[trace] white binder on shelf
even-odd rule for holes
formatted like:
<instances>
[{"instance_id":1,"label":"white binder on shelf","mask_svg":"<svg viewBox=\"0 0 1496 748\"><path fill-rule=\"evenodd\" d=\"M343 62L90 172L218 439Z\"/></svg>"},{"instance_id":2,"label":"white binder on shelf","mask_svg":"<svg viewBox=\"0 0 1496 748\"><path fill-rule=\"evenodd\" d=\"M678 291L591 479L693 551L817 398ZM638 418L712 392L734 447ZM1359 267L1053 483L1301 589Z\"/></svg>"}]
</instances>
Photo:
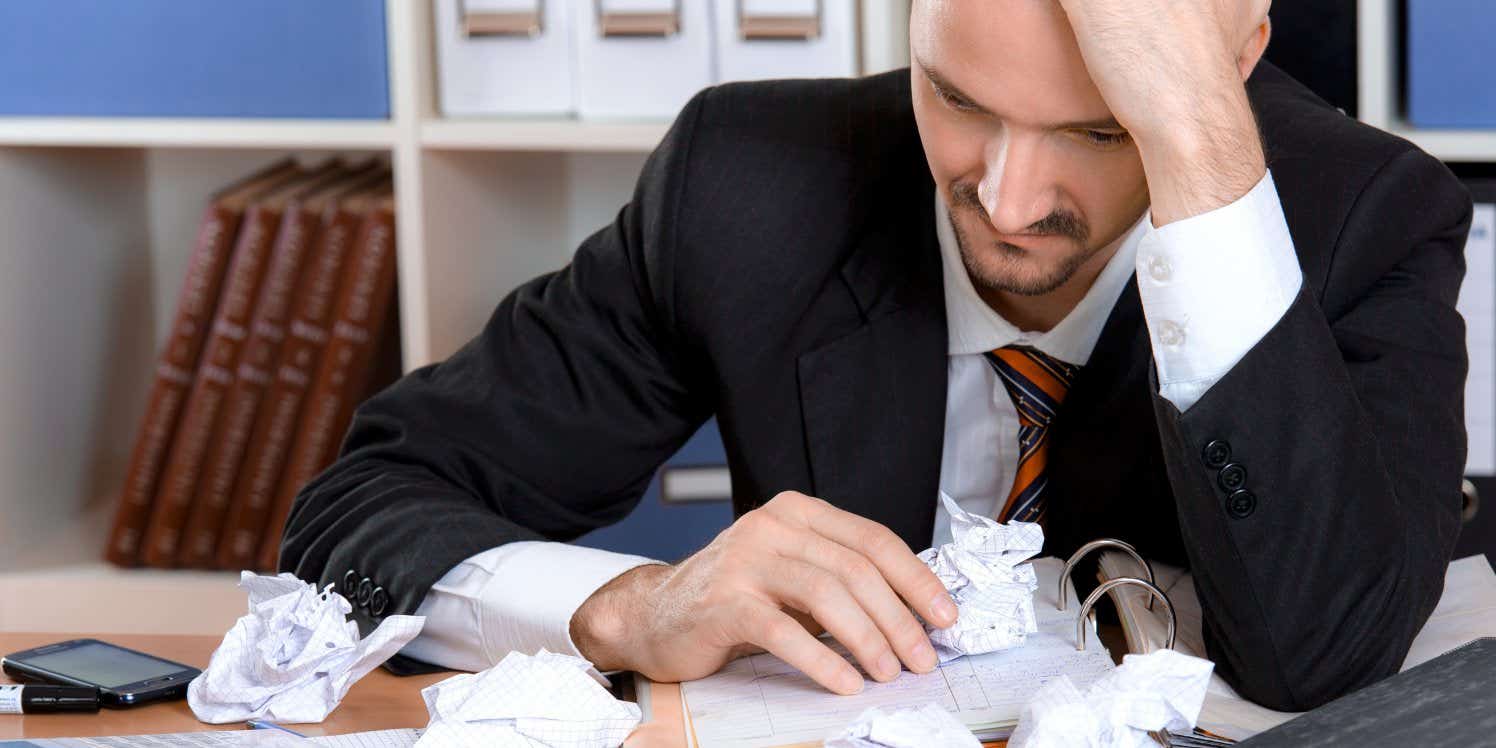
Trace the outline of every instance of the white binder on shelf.
<instances>
[{"instance_id":1,"label":"white binder on shelf","mask_svg":"<svg viewBox=\"0 0 1496 748\"><path fill-rule=\"evenodd\" d=\"M857 0L713 0L716 26L716 56L719 78L723 81L816 77L849 77L859 74L859 44Z\"/></svg>"},{"instance_id":2,"label":"white binder on shelf","mask_svg":"<svg viewBox=\"0 0 1496 748\"><path fill-rule=\"evenodd\" d=\"M716 82L712 40L711 0L571 0L575 22L574 26L577 72L577 108L581 118L604 119L671 119L696 92Z\"/></svg>"},{"instance_id":3,"label":"white binder on shelf","mask_svg":"<svg viewBox=\"0 0 1496 748\"><path fill-rule=\"evenodd\" d=\"M574 58L572 52L572 10L570 0L436 0L435 33L437 41L441 112L447 116L499 115L504 116L564 116L575 112Z\"/></svg>"}]
</instances>

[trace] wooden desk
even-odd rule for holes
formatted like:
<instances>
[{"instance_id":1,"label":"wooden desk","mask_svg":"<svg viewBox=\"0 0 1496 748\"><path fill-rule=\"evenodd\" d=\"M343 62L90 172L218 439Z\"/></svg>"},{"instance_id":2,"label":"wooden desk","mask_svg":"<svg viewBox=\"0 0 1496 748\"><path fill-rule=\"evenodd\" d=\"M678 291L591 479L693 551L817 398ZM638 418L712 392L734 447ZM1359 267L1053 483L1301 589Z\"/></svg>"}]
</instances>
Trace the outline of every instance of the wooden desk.
<instances>
[{"instance_id":1,"label":"wooden desk","mask_svg":"<svg viewBox=\"0 0 1496 748\"><path fill-rule=\"evenodd\" d=\"M240 729L242 724L211 725L200 722L193 715L184 699L128 709L103 709L97 714L65 715L0 715L0 739L93 736L168 733ZM299 726L296 731L311 735L327 735L383 729L422 727L428 722L427 712L419 690L445 678L449 673L401 678L378 668L353 686L343 703L323 723ZM97 638L201 668L205 667L222 637L159 635L110 635ZM0 654L13 652L73 637L69 635L33 633L0 633ZM0 674L0 683L13 682Z\"/></svg>"},{"instance_id":2,"label":"wooden desk","mask_svg":"<svg viewBox=\"0 0 1496 748\"><path fill-rule=\"evenodd\" d=\"M0 740L26 738L71 737L172 733L240 729L240 724L211 725L197 721L184 699L127 709L104 709L96 714L31 715L0 715ZM322 723L296 726L298 732L315 736L388 729L424 727L429 720L420 690L448 677L450 673L403 677L394 676L381 668L372 672L352 687L342 704ZM110 635L97 638L204 669L222 637L167 635ZM656 689L653 720L640 726L625 743L626 748L685 748L677 686L665 685ZM0 654L22 650L73 637L69 635L34 633L0 633ZM0 684L13 682L0 673ZM988 746L999 747L1006 743L995 743Z\"/></svg>"}]
</instances>

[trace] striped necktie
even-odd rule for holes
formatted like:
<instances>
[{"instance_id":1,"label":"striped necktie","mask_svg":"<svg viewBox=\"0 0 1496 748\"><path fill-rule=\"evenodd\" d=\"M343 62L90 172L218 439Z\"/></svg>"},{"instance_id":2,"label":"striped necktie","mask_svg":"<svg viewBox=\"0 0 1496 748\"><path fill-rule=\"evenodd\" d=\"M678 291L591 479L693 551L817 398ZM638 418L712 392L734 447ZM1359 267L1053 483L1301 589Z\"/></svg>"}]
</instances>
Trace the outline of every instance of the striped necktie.
<instances>
[{"instance_id":1,"label":"striped necktie","mask_svg":"<svg viewBox=\"0 0 1496 748\"><path fill-rule=\"evenodd\" d=\"M1005 386L1019 416L1019 459L1012 490L997 519L1002 522L1012 521L1039 522L1044 517L1045 503L1044 490L1047 483L1045 472L1048 429L1080 367L1066 363L1033 348L1024 346L1008 346L986 354L987 360Z\"/></svg>"}]
</instances>

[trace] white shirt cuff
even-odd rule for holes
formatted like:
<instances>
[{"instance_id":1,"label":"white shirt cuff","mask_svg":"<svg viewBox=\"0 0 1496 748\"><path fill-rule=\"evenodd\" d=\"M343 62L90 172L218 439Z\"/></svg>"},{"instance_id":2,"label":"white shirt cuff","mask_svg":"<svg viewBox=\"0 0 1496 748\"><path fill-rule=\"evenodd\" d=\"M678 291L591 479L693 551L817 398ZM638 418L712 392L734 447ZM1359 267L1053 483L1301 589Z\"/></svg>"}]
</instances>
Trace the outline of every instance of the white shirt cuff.
<instances>
[{"instance_id":1,"label":"white shirt cuff","mask_svg":"<svg viewBox=\"0 0 1496 748\"><path fill-rule=\"evenodd\" d=\"M1139 293L1149 329L1161 394L1183 412L1188 409L1256 345L1285 314L1302 285L1302 273L1270 170L1253 189L1237 201L1212 211L1154 229L1148 218L1136 258Z\"/></svg>"},{"instance_id":2,"label":"white shirt cuff","mask_svg":"<svg viewBox=\"0 0 1496 748\"><path fill-rule=\"evenodd\" d=\"M570 622L577 609L599 588L629 570L658 560L554 542L525 541L506 544L475 555L450 570L433 587L415 613L427 617L421 634L402 650L402 654L443 667L477 672L491 667L513 650L532 655L541 648L558 653L581 656L570 636Z\"/></svg>"}]
</instances>

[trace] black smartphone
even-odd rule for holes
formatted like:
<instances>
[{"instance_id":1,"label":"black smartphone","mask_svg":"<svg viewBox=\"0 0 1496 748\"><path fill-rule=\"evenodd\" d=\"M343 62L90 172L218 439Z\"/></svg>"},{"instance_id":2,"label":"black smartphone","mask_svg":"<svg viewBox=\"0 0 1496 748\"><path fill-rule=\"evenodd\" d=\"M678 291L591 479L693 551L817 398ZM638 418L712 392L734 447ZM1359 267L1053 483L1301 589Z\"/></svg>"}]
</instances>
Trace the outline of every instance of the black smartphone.
<instances>
[{"instance_id":1,"label":"black smartphone","mask_svg":"<svg viewBox=\"0 0 1496 748\"><path fill-rule=\"evenodd\" d=\"M5 655L0 661L6 674L19 681L41 682L64 685L93 686L100 690L100 704L112 707L125 707L155 701L183 698L189 682L202 672L193 667L94 639L74 639Z\"/></svg>"}]
</instances>

